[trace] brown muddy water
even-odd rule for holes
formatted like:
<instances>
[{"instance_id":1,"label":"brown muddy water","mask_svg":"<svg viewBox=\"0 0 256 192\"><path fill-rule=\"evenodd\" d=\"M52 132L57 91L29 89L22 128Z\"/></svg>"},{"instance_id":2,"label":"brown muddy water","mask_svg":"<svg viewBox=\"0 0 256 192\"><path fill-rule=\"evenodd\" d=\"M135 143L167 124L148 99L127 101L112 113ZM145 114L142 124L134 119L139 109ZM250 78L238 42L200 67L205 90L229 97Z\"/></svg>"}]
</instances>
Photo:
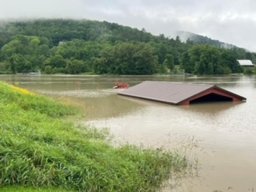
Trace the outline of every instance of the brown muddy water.
<instances>
[{"instance_id":1,"label":"brown muddy water","mask_svg":"<svg viewBox=\"0 0 256 192\"><path fill-rule=\"evenodd\" d=\"M188 175L174 182L168 182L162 191L193 192L252 192L256 191L256 77L236 76L212 77L188 77L178 76L174 77L164 76L124 76L120 77L100 76L71 76L65 75L61 76L5 75L1 75L0 79L43 94L62 98L70 102L75 103L86 110L86 116L85 120L86 124L100 128L108 128L113 138L113 143L117 145L126 143L133 144L145 147L157 148L161 148L172 151L178 151L186 155L189 160L197 166L192 172L192 175ZM238 104L230 103L223 103L201 104L186 106L177 106L129 98L116 95L116 90L111 89L116 81L123 81L128 82L132 86L144 80L163 80L175 82L207 83L216 84L223 88L230 90L247 98L247 102Z\"/></svg>"}]
</instances>

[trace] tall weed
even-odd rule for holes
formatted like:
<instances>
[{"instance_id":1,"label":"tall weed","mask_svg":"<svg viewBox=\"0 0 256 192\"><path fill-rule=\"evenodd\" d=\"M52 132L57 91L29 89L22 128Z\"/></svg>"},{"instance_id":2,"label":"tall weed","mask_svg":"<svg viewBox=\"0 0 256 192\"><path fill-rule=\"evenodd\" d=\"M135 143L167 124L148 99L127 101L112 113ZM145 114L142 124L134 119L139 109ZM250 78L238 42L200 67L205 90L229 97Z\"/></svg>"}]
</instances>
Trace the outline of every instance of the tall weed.
<instances>
[{"instance_id":1,"label":"tall weed","mask_svg":"<svg viewBox=\"0 0 256 192\"><path fill-rule=\"evenodd\" d=\"M149 150L145 150L130 146L126 146L118 148L114 148L105 141L104 134L97 133L96 130L76 128L73 124L66 121L62 118L78 113L75 109L61 104L47 98L33 94L24 94L26 91L21 92L4 83L0 83L0 188L8 190L18 187L31 189L36 188L41 189L61 188L65 190L94 192L99 191L105 192L110 191L153 191L160 186L161 182L169 176L171 170L178 171L186 167L186 162L185 158L175 154L166 153L162 151Z\"/></svg>"}]
</instances>

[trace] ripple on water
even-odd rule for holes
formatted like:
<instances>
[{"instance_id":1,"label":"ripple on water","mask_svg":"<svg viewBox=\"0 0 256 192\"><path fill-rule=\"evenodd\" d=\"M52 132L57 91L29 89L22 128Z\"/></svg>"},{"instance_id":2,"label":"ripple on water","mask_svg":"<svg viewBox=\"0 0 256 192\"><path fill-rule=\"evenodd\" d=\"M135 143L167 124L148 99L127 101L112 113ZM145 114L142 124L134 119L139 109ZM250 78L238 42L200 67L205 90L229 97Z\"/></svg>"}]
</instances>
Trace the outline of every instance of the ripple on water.
<instances>
[{"instance_id":1,"label":"ripple on water","mask_svg":"<svg viewBox=\"0 0 256 192\"><path fill-rule=\"evenodd\" d=\"M62 91L58 91L38 90L36 91L42 94L54 96L60 96L73 97L77 97L81 98L86 97L92 98L99 97L104 97L115 94L115 90L109 89L102 89L98 90L74 90Z\"/></svg>"}]
</instances>

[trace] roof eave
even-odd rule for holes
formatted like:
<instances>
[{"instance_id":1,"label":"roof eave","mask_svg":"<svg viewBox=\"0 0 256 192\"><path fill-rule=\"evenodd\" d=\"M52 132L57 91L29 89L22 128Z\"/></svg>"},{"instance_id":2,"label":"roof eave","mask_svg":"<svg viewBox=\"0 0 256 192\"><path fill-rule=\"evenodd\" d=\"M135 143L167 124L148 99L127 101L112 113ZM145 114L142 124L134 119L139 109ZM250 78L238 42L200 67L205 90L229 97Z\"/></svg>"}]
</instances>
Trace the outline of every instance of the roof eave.
<instances>
[{"instance_id":1,"label":"roof eave","mask_svg":"<svg viewBox=\"0 0 256 192\"><path fill-rule=\"evenodd\" d=\"M223 89L216 85L214 85L210 87L209 88L199 92L199 93L193 95L188 98L185 99L177 103L177 105L180 105L186 101L188 101L192 99L193 100L192 98L197 96L205 92L206 92L211 89L217 89L229 94L239 98L242 100L240 101L246 101L246 98L236 94L227 90ZM196 99L195 97L194 99Z\"/></svg>"},{"instance_id":2,"label":"roof eave","mask_svg":"<svg viewBox=\"0 0 256 192\"><path fill-rule=\"evenodd\" d=\"M179 104L176 102L167 101L155 99L155 98L148 97L144 97L135 95L127 94L119 92L118 94L117 92L118 95L125 96L133 98L143 99L144 100L155 101L168 104L177 105Z\"/></svg>"},{"instance_id":3,"label":"roof eave","mask_svg":"<svg viewBox=\"0 0 256 192\"><path fill-rule=\"evenodd\" d=\"M177 105L180 105L186 101L186 100L190 100L192 98L197 96L198 95L202 94L202 93L207 91L211 89L216 87L216 85L212 85L212 86L195 94L190 96L191 97L189 97L178 102Z\"/></svg>"}]
</instances>

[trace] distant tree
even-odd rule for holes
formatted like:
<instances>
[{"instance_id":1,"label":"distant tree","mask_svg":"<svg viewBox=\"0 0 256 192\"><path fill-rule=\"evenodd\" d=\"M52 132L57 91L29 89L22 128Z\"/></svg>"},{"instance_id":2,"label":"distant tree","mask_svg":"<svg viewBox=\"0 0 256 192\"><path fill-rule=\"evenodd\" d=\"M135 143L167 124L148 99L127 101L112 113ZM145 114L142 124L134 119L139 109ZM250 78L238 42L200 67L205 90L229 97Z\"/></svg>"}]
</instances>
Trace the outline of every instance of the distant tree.
<instances>
[{"instance_id":1,"label":"distant tree","mask_svg":"<svg viewBox=\"0 0 256 192\"><path fill-rule=\"evenodd\" d=\"M65 72L67 73L74 74L78 74L86 71L86 67L87 69L85 62L84 62L80 60L71 60L67 62L66 65Z\"/></svg>"},{"instance_id":2,"label":"distant tree","mask_svg":"<svg viewBox=\"0 0 256 192\"><path fill-rule=\"evenodd\" d=\"M49 58L45 60L44 64L45 68L44 66L44 71L47 66L51 66L47 68L47 70L51 69L52 73L61 73L65 72L65 68L67 63L67 59L66 61L61 55L55 55L51 57L49 57Z\"/></svg>"},{"instance_id":3,"label":"distant tree","mask_svg":"<svg viewBox=\"0 0 256 192\"><path fill-rule=\"evenodd\" d=\"M181 68L184 69L185 72L188 73L193 73L194 69L194 63L192 63L189 52L187 52L189 51L185 52L182 54L181 61Z\"/></svg>"},{"instance_id":4,"label":"distant tree","mask_svg":"<svg viewBox=\"0 0 256 192\"><path fill-rule=\"evenodd\" d=\"M35 36L28 36L18 35L12 40L3 46L1 50L1 58L2 60L10 63L10 69L13 73L20 72L24 73L39 70L37 69L41 68L43 62L48 55L49 50L48 45L42 43L40 38Z\"/></svg>"},{"instance_id":5,"label":"distant tree","mask_svg":"<svg viewBox=\"0 0 256 192\"><path fill-rule=\"evenodd\" d=\"M99 58L95 64L95 72L98 73L102 73L123 74L152 74L156 72L157 59L155 55L154 56L154 51L152 47L146 44L142 43L119 43L110 50L107 52L103 53L103 54L100 60Z\"/></svg>"},{"instance_id":6,"label":"distant tree","mask_svg":"<svg viewBox=\"0 0 256 192\"><path fill-rule=\"evenodd\" d=\"M168 66L166 67L172 72L173 71L175 66L174 63L174 59L173 55L169 54L168 55L167 53L166 58L164 61L164 66Z\"/></svg>"},{"instance_id":7,"label":"distant tree","mask_svg":"<svg viewBox=\"0 0 256 192\"><path fill-rule=\"evenodd\" d=\"M181 43L180 37L178 36L177 35L175 40L177 43Z\"/></svg>"},{"instance_id":8,"label":"distant tree","mask_svg":"<svg viewBox=\"0 0 256 192\"><path fill-rule=\"evenodd\" d=\"M220 54L221 58L220 61L222 65L224 65L228 66L229 69L230 67L231 72L239 73L242 72L242 69L238 62L234 53L235 52L233 52L229 50L222 50L221 55Z\"/></svg>"},{"instance_id":9,"label":"distant tree","mask_svg":"<svg viewBox=\"0 0 256 192\"><path fill-rule=\"evenodd\" d=\"M31 71L32 69L32 65L23 55L19 54L13 54L15 55L11 56L10 61L10 66L12 73L17 73L15 72L22 73L26 73Z\"/></svg>"},{"instance_id":10,"label":"distant tree","mask_svg":"<svg viewBox=\"0 0 256 192\"><path fill-rule=\"evenodd\" d=\"M53 68L49 65L47 65L46 67L45 65L44 71L46 74L50 74L54 73L54 72Z\"/></svg>"},{"instance_id":11,"label":"distant tree","mask_svg":"<svg viewBox=\"0 0 256 192\"><path fill-rule=\"evenodd\" d=\"M98 58L94 59L93 64L93 69L94 73L99 74L105 74L109 73L108 68L107 62L108 63L105 57L101 57L103 58Z\"/></svg>"},{"instance_id":12,"label":"distant tree","mask_svg":"<svg viewBox=\"0 0 256 192\"><path fill-rule=\"evenodd\" d=\"M201 75L208 74L225 74L233 72L238 72L241 70L236 60L232 51L224 50L226 49L221 49L204 45L197 45L192 47L189 51L184 53L181 60L182 62L182 66L187 73L192 73Z\"/></svg>"}]
</instances>

